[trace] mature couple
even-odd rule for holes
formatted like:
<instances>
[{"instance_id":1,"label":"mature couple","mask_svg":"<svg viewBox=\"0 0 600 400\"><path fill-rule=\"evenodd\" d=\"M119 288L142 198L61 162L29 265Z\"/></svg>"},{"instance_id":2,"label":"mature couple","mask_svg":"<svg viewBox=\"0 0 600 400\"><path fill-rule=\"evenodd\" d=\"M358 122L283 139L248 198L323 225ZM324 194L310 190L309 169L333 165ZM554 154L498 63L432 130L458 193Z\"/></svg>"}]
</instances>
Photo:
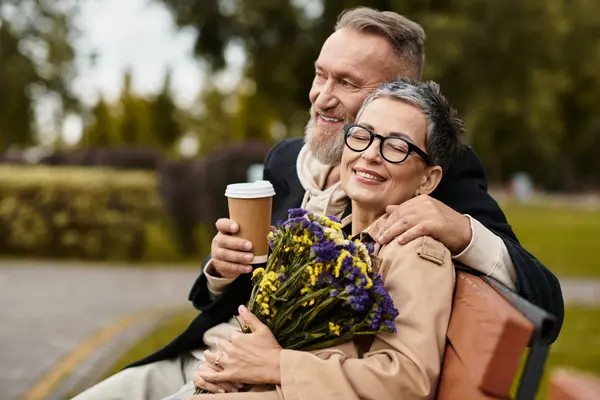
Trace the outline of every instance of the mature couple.
<instances>
[{"instance_id":1,"label":"mature couple","mask_svg":"<svg viewBox=\"0 0 600 400\"><path fill-rule=\"evenodd\" d=\"M198 396L247 399L380 398L432 398L439 376L454 282L453 263L460 263L497 280L563 321L563 304L557 278L520 245L500 209L486 191L485 171L472 149L459 143L462 124L435 84L417 82L422 72L424 33L419 25L395 13L359 8L341 14L333 34L327 39L315 64L315 76L309 96L312 106L304 140L285 140L273 148L265 162L265 179L273 183L276 193L272 221L284 220L288 209L302 206L316 213L335 215L351 226L351 234L380 243L376 248L380 273L399 310L396 335L382 334L369 341L308 353L281 349L268 329L242 307L249 300L252 250L248 242L231 236L238 228L233 220L217 220L218 233L213 240L211 256L188 297L201 312L183 334L162 349L81 394L77 399L187 399L197 386L219 394ZM231 318L238 313L254 332L241 336ZM252 384L250 392L239 392L243 384Z\"/></svg>"}]
</instances>

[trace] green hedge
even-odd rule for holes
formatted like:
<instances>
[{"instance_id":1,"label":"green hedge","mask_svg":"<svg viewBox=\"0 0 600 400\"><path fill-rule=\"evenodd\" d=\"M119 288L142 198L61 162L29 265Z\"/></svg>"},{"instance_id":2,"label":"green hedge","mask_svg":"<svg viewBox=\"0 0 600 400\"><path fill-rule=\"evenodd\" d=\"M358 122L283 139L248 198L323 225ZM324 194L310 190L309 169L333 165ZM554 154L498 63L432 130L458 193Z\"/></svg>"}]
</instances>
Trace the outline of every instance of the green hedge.
<instances>
[{"instance_id":1,"label":"green hedge","mask_svg":"<svg viewBox=\"0 0 600 400\"><path fill-rule=\"evenodd\" d=\"M122 171L98 168L80 167L12 166L0 166L0 254L34 257L62 257L92 259L142 259L146 251L146 238L147 224L164 217L159 196L156 189L156 178L153 173Z\"/></svg>"}]
</instances>

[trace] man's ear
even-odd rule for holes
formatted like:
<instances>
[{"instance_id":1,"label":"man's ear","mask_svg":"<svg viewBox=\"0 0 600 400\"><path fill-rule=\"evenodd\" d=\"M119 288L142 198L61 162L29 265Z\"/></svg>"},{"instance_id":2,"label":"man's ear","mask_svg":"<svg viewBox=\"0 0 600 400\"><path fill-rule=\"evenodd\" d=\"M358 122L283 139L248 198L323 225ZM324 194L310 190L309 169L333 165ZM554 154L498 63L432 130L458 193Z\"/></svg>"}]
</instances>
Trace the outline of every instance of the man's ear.
<instances>
[{"instance_id":1,"label":"man's ear","mask_svg":"<svg viewBox=\"0 0 600 400\"><path fill-rule=\"evenodd\" d=\"M417 190L417 195L422 194L426 194L428 195L433 192L440 182L442 178L442 168L439 166L431 166L426 168L418 189Z\"/></svg>"}]
</instances>

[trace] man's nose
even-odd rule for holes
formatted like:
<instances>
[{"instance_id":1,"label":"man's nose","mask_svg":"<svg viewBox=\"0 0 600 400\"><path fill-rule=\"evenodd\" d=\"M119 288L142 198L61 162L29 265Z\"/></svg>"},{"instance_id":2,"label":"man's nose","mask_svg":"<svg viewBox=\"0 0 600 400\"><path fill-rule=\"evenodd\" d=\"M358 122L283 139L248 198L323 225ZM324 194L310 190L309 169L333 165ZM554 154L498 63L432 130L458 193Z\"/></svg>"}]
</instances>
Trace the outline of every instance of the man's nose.
<instances>
[{"instance_id":1,"label":"man's nose","mask_svg":"<svg viewBox=\"0 0 600 400\"><path fill-rule=\"evenodd\" d=\"M318 108L324 110L336 107L338 104L338 100L335 94L335 86L334 82L330 78L325 84L318 88L318 93L314 105Z\"/></svg>"}]
</instances>

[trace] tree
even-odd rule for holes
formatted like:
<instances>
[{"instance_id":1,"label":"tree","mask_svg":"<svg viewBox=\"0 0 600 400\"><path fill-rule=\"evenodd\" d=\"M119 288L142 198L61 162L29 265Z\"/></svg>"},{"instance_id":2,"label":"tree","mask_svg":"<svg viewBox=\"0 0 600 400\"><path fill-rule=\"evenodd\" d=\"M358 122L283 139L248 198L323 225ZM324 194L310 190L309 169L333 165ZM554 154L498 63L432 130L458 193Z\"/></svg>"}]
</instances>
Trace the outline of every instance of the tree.
<instances>
[{"instance_id":1,"label":"tree","mask_svg":"<svg viewBox=\"0 0 600 400\"><path fill-rule=\"evenodd\" d=\"M132 86L132 75L130 71L126 71L123 80L123 86L120 97L119 102L118 138L122 144L131 145L145 145L154 144L151 132L149 114L150 105L148 100L137 96L133 93Z\"/></svg>"},{"instance_id":2,"label":"tree","mask_svg":"<svg viewBox=\"0 0 600 400\"><path fill-rule=\"evenodd\" d=\"M93 119L92 123L87 128L84 133L81 143L87 147L93 147L97 146L102 147L108 147L113 146L118 142L117 121L103 97L100 97L98 101L91 111Z\"/></svg>"},{"instance_id":3,"label":"tree","mask_svg":"<svg viewBox=\"0 0 600 400\"><path fill-rule=\"evenodd\" d=\"M58 130L65 111L79 111L79 103L71 90L70 83L75 74L74 60L76 53L71 43L78 33L73 23L78 10L78 0L68 0L57 2L50 0L3 0L0 4L0 28L2 32L2 42L0 42L0 72L2 81L12 83L4 86L8 90L2 92L7 98L11 98L12 105L8 105L8 100L0 100L0 114L13 115L10 130L12 136L5 136L3 132L4 146L14 143L30 143L33 139L34 113L21 111L18 122L14 107L18 103L20 109L28 105L31 110L35 102L41 98L52 98L56 107L55 122ZM8 124L9 119L2 119Z\"/></svg>"},{"instance_id":4,"label":"tree","mask_svg":"<svg viewBox=\"0 0 600 400\"><path fill-rule=\"evenodd\" d=\"M170 149L181 136L181 131L177 116L178 110L171 95L171 75L169 70L165 76L162 90L152 101L150 105L151 110L150 117L152 121L151 126L153 137L162 148Z\"/></svg>"},{"instance_id":5,"label":"tree","mask_svg":"<svg viewBox=\"0 0 600 400\"><path fill-rule=\"evenodd\" d=\"M15 144L25 145L33 141L33 115L32 100L28 94L28 87L39 80L40 78L31 59L22 54L19 50L19 41L9 24L0 21L0 153L10 145Z\"/></svg>"}]
</instances>

